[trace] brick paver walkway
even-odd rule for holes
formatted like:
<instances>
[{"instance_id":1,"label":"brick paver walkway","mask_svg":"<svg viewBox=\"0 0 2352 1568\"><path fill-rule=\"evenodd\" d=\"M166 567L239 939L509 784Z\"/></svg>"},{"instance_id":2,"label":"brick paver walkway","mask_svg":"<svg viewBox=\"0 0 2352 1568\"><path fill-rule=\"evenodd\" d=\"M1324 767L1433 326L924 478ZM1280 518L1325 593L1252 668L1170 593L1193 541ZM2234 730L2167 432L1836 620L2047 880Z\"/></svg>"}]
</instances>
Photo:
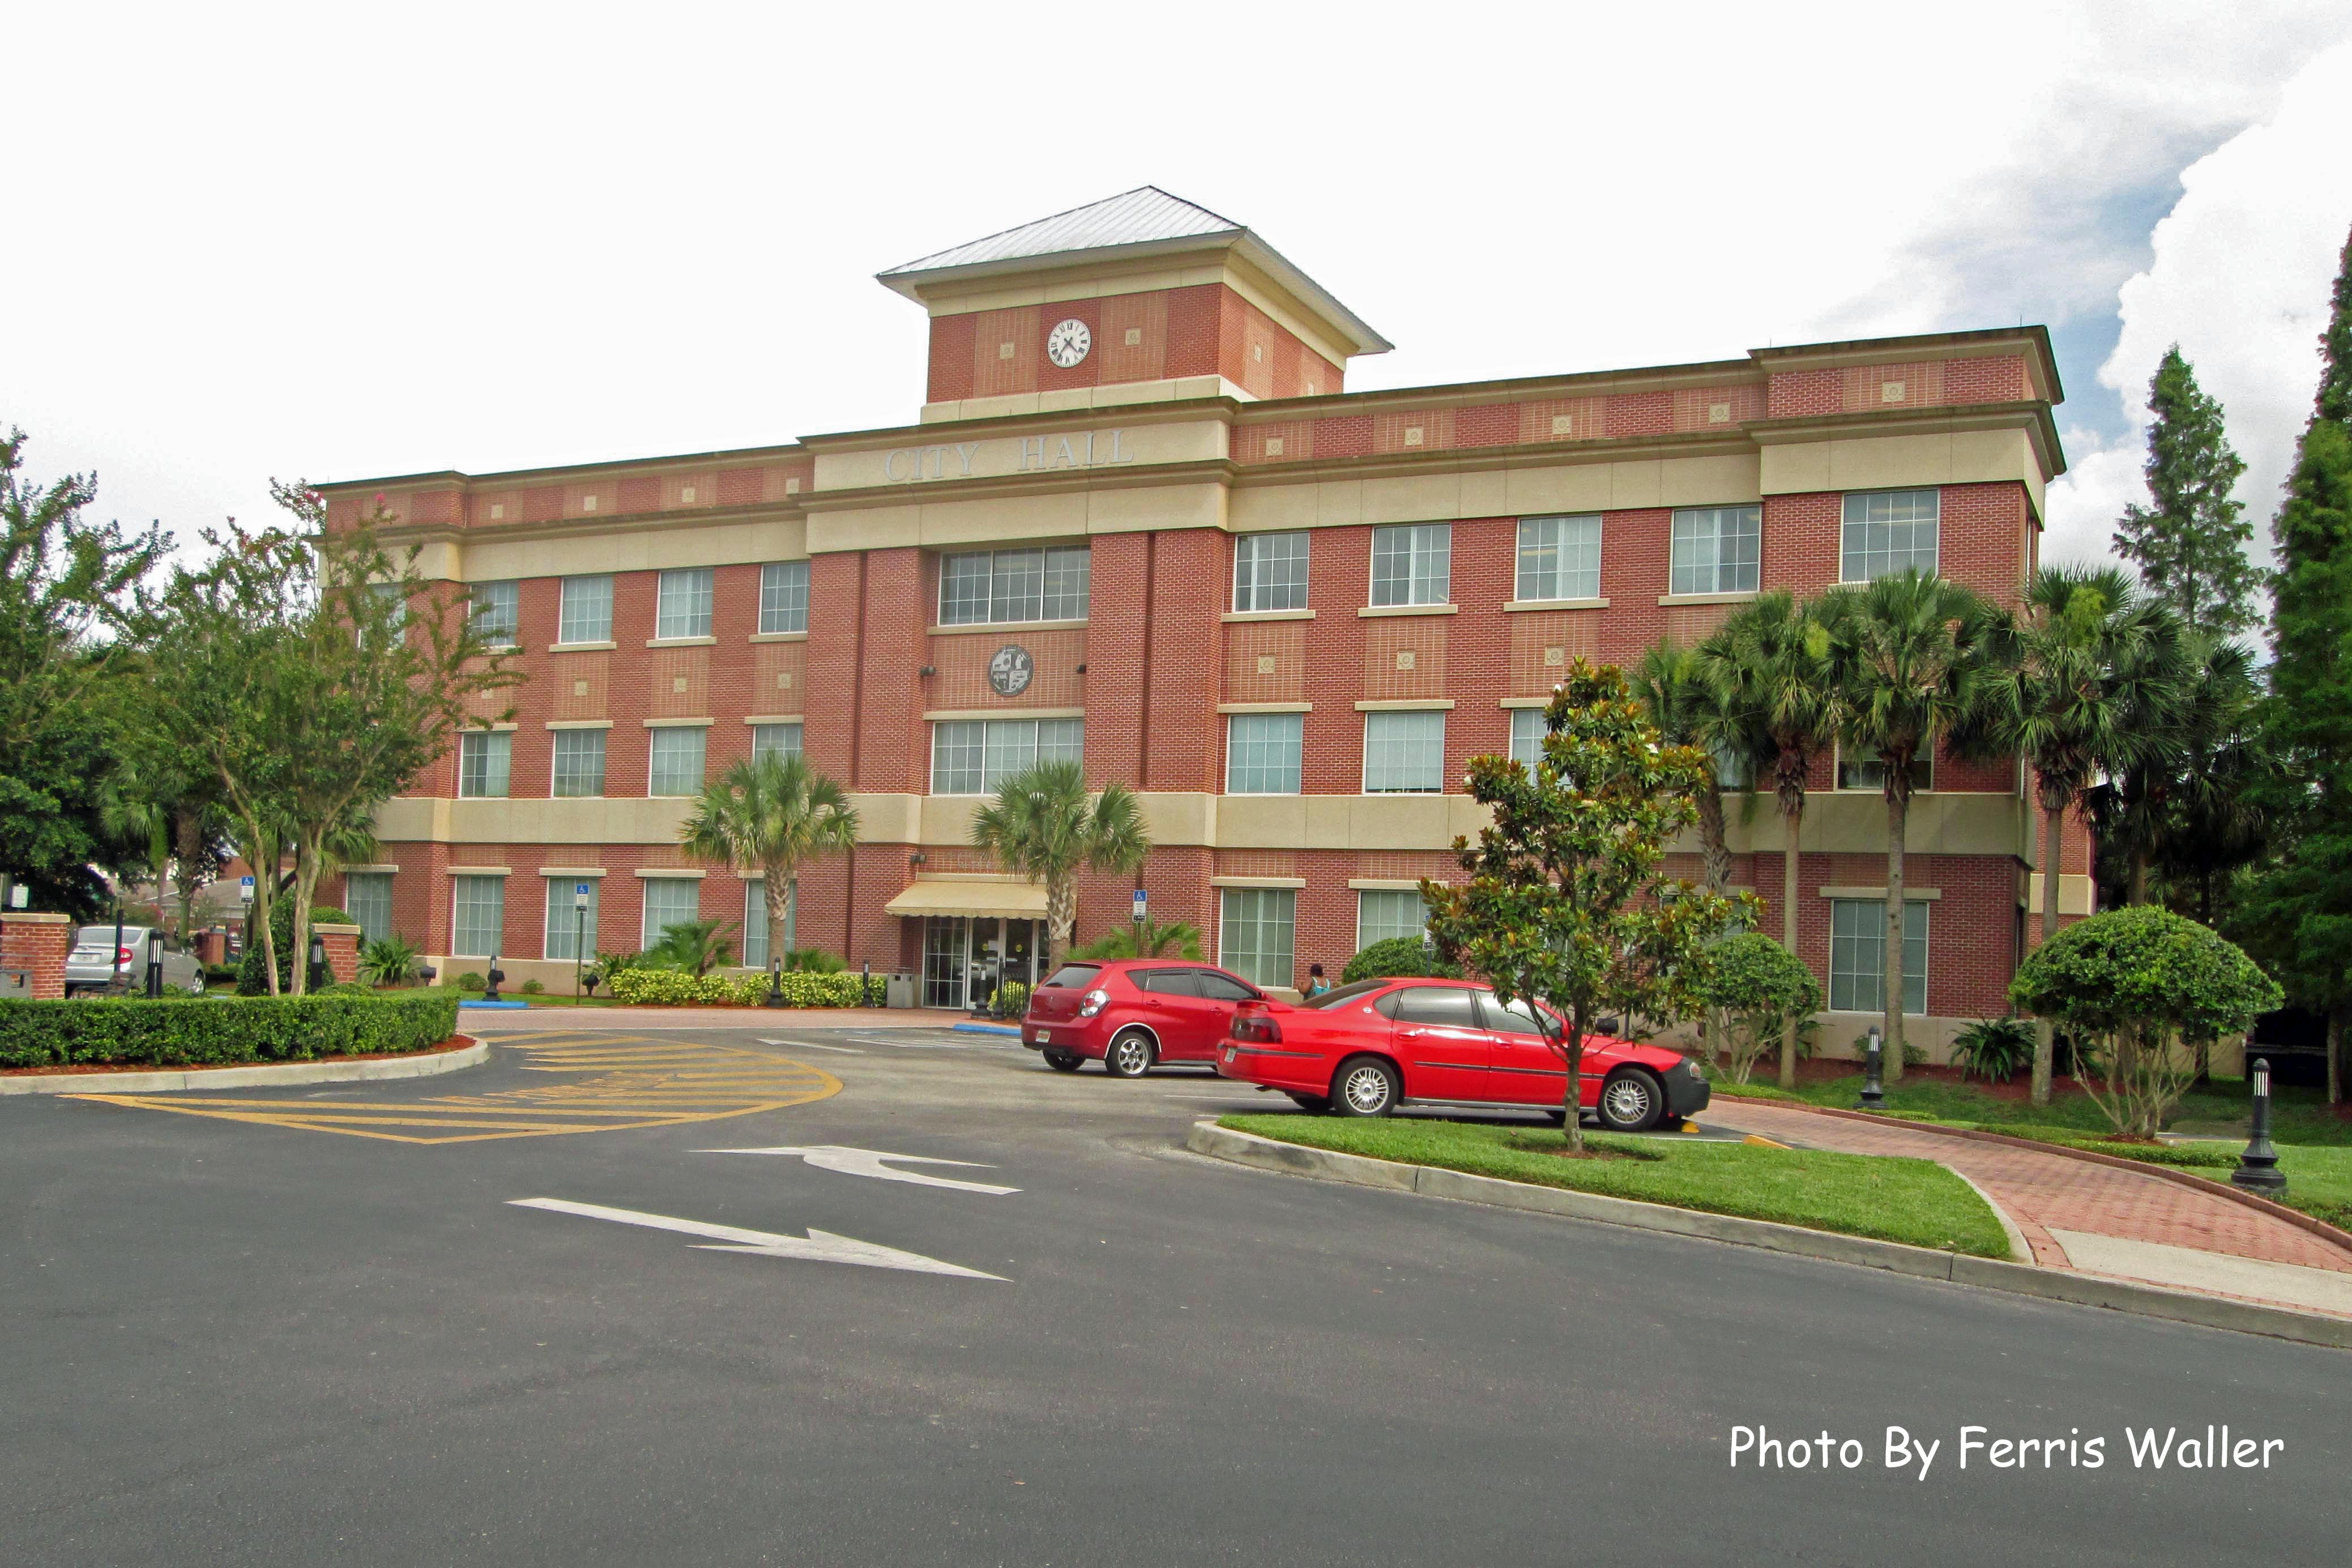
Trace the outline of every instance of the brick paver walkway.
<instances>
[{"instance_id":1,"label":"brick paver walkway","mask_svg":"<svg viewBox=\"0 0 2352 1568\"><path fill-rule=\"evenodd\" d=\"M1703 1122L1804 1146L1863 1154L1922 1157L1944 1165L1975 1182L2016 1221L2041 1265L2075 1267L2051 1231L2077 1232L2190 1249L2208 1253L2352 1274L2352 1252L2267 1213L2154 1176L2026 1149L1781 1108L1749 1101L1717 1100L1702 1116Z\"/></svg>"}]
</instances>

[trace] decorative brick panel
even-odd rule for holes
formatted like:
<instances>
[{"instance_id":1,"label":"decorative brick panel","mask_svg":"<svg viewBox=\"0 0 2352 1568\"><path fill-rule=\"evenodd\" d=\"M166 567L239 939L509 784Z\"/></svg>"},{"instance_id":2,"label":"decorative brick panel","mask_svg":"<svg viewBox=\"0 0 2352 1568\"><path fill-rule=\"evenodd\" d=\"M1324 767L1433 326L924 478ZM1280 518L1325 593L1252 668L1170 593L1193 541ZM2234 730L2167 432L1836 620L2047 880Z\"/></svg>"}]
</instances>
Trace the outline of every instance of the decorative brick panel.
<instances>
[{"instance_id":1,"label":"decorative brick panel","mask_svg":"<svg viewBox=\"0 0 2352 1568\"><path fill-rule=\"evenodd\" d=\"M1307 660L1311 622L1235 622L1225 626L1226 658L1223 700L1231 703L1305 701Z\"/></svg>"},{"instance_id":2,"label":"decorative brick panel","mask_svg":"<svg viewBox=\"0 0 2352 1568\"><path fill-rule=\"evenodd\" d=\"M752 644L750 686L746 703L747 713L803 713L807 688L807 643L800 642Z\"/></svg>"},{"instance_id":3,"label":"decorative brick panel","mask_svg":"<svg viewBox=\"0 0 2352 1568\"><path fill-rule=\"evenodd\" d=\"M1093 356L1099 359L1098 375L1101 382L1114 384L1162 379L1168 372L1169 295L1164 290L1107 298L1097 302L1099 312ZM1131 331L1139 340L1131 345L1125 340Z\"/></svg>"},{"instance_id":4,"label":"decorative brick panel","mask_svg":"<svg viewBox=\"0 0 2352 1568\"><path fill-rule=\"evenodd\" d=\"M1012 712L1031 708L1083 706L1087 677L1077 673L1077 665L1087 663L1087 631L1077 628L1049 631L1007 631L1000 634L959 634L930 637L929 660L938 671L928 684L929 707L943 710L1001 708ZM1016 696L1001 695L990 684L989 665L997 652L1007 645L1024 647L1032 657L1033 674L1029 685Z\"/></svg>"},{"instance_id":5,"label":"decorative brick panel","mask_svg":"<svg viewBox=\"0 0 2352 1568\"><path fill-rule=\"evenodd\" d=\"M1376 618L1366 627L1361 694L1363 700L1438 698L1447 695L1446 657L1450 617Z\"/></svg>"},{"instance_id":6,"label":"decorative brick panel","mask_svg":"<svg viewBox=\"0 0 2352 1568\"><path fill-rule=\"evenodd\" d=\"M1569 668L1580 656L1590 661L1598 657L1599 633L1605 611L1528 612L1511 617L1510 685L1507 695L1520 696L1545 695L1565 677Z\"/></svg>"},{"instance_id":7,"label":"decorative brick panel","mask_svg":"<svg viewBox=\"0 0 2352 1568\"><path fill-rule=\"evenodd\" d=\"M647 716L659 718L709 716L710 712L709 689L711 648L694 647L655 649L646 656L651 677Z\"/></svg>"},{"instance_id":8,"label":"decorative brick panel","mask_svg":"<svg viewBox=\"0 0 2352 1568\"><path fill-rule=\"evenodd\" d=\"M547 717L557 719L589 719L609 717L609 674L611 653L602 651L542 655L539 663L545 673L527 685L547 700Z\"/></svg>"}]
</instances>

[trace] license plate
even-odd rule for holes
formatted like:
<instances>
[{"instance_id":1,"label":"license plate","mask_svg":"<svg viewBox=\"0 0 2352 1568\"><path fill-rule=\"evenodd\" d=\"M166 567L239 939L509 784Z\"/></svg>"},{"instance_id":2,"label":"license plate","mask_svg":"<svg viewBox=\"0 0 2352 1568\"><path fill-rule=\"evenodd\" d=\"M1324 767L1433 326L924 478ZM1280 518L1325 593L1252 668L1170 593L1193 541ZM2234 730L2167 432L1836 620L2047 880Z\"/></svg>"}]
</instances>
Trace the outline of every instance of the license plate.
<instances>
[{"instance_id":1,"label":"license plate","mask_svg":"<svg viewBox=\"0 0 2352 1568\"><path fill-rule=\"evenodd\" d=\"M1223 1059L1226 1063L1230 1064L1235 1062L1237 1056L1237 1051L1234 1048L1228 1048L1224 1052Z\"/></svg>"},{"instance_id":2,"label":"license plate","mask_svg":"<svg viewBox=\"0 0 2352 1568\"><path fill-rule=\"evenodd\" d=\"M1036 1038L1039 1043L1049 1043L1051 1039L1051 1033L1049 1030L1040 1028L1036 1032Z\"/></svg>"}]
</instances>

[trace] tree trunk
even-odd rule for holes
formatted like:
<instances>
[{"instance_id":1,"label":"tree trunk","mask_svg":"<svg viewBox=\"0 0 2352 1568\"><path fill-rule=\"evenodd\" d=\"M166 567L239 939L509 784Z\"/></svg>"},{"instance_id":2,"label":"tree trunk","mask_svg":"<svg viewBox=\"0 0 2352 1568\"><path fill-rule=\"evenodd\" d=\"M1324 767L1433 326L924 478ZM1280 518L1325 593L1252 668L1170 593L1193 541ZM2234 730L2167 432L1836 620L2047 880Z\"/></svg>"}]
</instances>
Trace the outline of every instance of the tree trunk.
<instances>
[{"instance_id":1,"label":"tree trunk","mask_svg":"<svg viewBox=\"0 0 2352 1568\"><path fill-rule=\"evenodd\" d=\"M299 997L309 993L308 937L310 908L314 901L315 887L324 858L322 852L314 849L307 852L298 846L290 937L293 951L290 969L291 995Z\"/></svg>"},{"instance_id":2,"label":"tree trunk","mask_svg":"<svg viewBox=\"0 0 2352 1568\"><path fill-rule=\"evenodd\" d=\"M788 937L788 906L796 891L796 875L789 871L777 875L778 868L766 868L763 872L762 899L767 919L770 969L772 974L779 971L790 949L785 944Z\"/></svg>"},{"instance_id":3,"label":"tree trunk","mask_svg":"<svg viewBox=\"0 0 2352 1568\"><path fill-rule=\"evenodd\" d=\"M2147 883L2148 869L2147 857L2144 850L2134 849L2128 853L2127 904L2133 906L2144 905L2147 901Z\"/></svg>"},{"instance_id":4,"label":"tree trunk","mask_svg":"<svg viewBox=\"0 0 2352 1568\"><path fill-rule=\"evenodd\" d=\"M2326 1042L2326 1088L2328 1103L2333 1105L2343 1103L2343 1064L2346 1006L2340 1003L2329 1010Z\"/></svg>"},{"instance_id":5,"label":"tree trunk","mask_svg":"<svg viewBox=\"0 0 2352 1568\"><path fill-rule=\"evenodd\" d=\"M1570 1014L1570 1031L1562 1042L1566 1069L1563 1129L1570 1153L1581 1153L1585 1146L1580 1120L1580 1070L1585 1028L1581 1011Z\"/></svg>"},{"instance_id":6,"label":"tree trunk","mask_svg":"<svg viewBox=\"0 0 2352 1568\"><path fill-rule=\"evenodd\" d=\"M1727 888L1731 872L1731 855L1727 846L1724 807L1720 789L1711 786L1699 792L1696 801L1702 841L1703 879L1707 892L1720 894Z\"/></svg>"},{"instance_id":7,"label":"tree trunk","mask_svg":"<svg viewBox=\"0 0 2352 1568\"><path fill-rule=\"evenodd\" d=\"M2045 806L2041 925L2041 941L2045 946L2057 932L2060 878L2060 862L2063 806L2053 810ZM2031 1084L2031 1103L2037 1107L2050 1104L2054 1052L2054 1026L2048 1019L2037 1020Z\"/></svg>"},{"instance_id":8,"label":"tree trunk","mask_svg":"<svg viewBox=\"0 0 2352 1568\"><path fill-rule=\"evenodd\" d=\"M1886 797L1888 819L1887 883L1885 893L1885 939L1882 977L1884 1011L1883 1043L1884 1081L1890 1082L1900 1081L1903 1068L1903 980L1904 865L1908 796L1890 785ZM1888 759L1885 764L1891 779L1908 764Z\"/></svg>"},{"instance_id":9,"label":"tree trunk","mask_svg":"<svg viewBox=\"0 0 2352 1568\"><path fill-rule=\"evenodd\" d=\"M1075 925L1076 893L1074 880L1061 879L1048 883L1046 972L1049 976L1061 967Z\"/></svg>"},{"instance_id":10,"label":"tree trunk","mask_svg":"<svg viewBox=\"0 0 2352 1568\"><path fill-rule=\"evenodd\" d=\"M1797 953L1799 938L1800 838L1803 804L1800 794L1794 810L1783 809L1784 838L1782 888L1783 945L1792 956ZM1779 1084L1785 1089L1793 1089L1795 1083L1800 1020L1792 1015L1783 1026L1779 1069Z\"/></svg>"}]
</instances>

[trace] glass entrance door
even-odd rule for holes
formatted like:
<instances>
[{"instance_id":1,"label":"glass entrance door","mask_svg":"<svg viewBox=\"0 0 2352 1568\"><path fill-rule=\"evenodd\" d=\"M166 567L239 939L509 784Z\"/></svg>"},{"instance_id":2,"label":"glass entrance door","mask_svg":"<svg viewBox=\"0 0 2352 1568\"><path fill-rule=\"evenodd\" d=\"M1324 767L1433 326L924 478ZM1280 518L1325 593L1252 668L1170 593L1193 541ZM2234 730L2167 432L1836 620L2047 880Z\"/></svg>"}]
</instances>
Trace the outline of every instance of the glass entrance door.
<instances>
[{"instance_id":1,"label":"glass entrance door","mask_svg":"<svg viewBox=\"0 0 2352 1568\"><path fill-rule=\"evenodd\" d=\"M929 916L926 922L924 951L924 1004L929 1007L958 1009L990 1005L1002 983L1013 980L1034 988L1044 948L1043 921L988 916Z\"/></svg>"}]
</instances>

